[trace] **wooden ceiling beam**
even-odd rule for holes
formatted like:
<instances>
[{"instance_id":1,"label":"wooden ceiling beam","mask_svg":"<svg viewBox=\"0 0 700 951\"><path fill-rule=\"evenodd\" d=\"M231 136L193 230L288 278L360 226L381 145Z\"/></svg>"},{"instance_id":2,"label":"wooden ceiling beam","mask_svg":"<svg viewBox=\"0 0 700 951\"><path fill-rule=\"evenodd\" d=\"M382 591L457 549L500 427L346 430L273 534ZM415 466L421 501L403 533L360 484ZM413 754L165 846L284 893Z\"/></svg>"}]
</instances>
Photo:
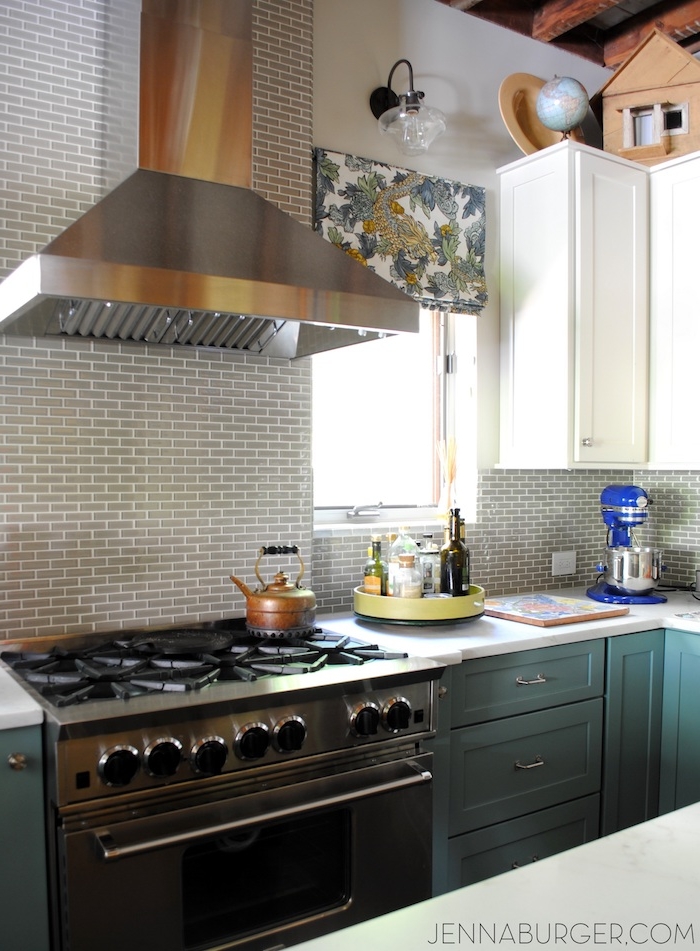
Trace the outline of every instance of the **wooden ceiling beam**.
<instances>
[{"instance_id":1,"label":"wooden ceiling beam","mask_svg":"<svg viewBox=\"0 0 700 951\"><path fill-rule=\"evenodd\" d=\"M561 36L565 33L585 23L598 14L606 10L619 5L619 0L546 0L534 13L533 22L532 37L540 41L549 42Z\"/></svg>"},{"instance_id":2,"label":"wooden ceiling beam","mask_svg":"<svg viewBox=\"0 0 700 951\"><path fill-rule=\"evenodd\" d=\"M446 0L447 4L448 5L461 11L466 11L470 10L483 0Z\"/></svg>"},{"instance_id":3,"label":"wooden ceiling beam","mask_svg":"<svg viewBox=\"0 0 700 951\"><path fill-rule=\"evenodd\" d=\"M692 53L700 49L700 0L659 0L607 29L596 25L596 18L607 10L618 7L622 13L642 6L634 0L627 2L621 0L437 0L442 3L496 25L557 47L609 68L615 69L634 51L653 29L658 29Z\"/></svg>"},{"instance_id":4,"label":"wooden ceiling beam","mask_svg":"<svg viewBox=\"0 0 700 951\"><path fill-rule=\"evenodd\" d=\"M604 65L615 68L626 59L646 37L650 31L656 28L677 42L683 41L700 33L700 2L696 0L665 0L630 18L608 32L604 40Z\"/></svg>"},{"instance_id":5,"label":"wooden ceiling beam","mask_svg":"<svg viewBox=\"0 0 700 951\"><path fill-rule=\"evenodd\" d=\"M532 3L527 2L523 3L522 0L488 0L488 2L477 2L468 8L464 8L464 12L497 25L525 35L531 37L534 11ZM464 0L438 0L449 6L456 6Z\"/></svg>"}]
</instances>

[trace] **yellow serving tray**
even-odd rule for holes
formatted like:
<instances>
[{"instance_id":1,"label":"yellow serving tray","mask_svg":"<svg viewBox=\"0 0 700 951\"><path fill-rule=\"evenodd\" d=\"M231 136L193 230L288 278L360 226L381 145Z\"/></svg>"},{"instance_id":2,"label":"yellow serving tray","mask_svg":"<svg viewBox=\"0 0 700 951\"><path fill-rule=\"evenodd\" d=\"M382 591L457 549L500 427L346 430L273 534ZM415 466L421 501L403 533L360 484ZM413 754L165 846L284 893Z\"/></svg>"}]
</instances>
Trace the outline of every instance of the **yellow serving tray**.
<instances>
[{"instance_id":1,"label":"yellow serving tray","mask_svg":"<svg viewBox=\"0 0 700 951\"><path fill-rule=\"evenodd\" d=\"M476 618L484 613L485 605L485 589L475 585L470 585L469 594L461 597L443 597L403 598L380 596L366 593L362 585L354 588L354 611L358 616L371 620L422 624L456 622Z\"/></svg>"}]
</instances>

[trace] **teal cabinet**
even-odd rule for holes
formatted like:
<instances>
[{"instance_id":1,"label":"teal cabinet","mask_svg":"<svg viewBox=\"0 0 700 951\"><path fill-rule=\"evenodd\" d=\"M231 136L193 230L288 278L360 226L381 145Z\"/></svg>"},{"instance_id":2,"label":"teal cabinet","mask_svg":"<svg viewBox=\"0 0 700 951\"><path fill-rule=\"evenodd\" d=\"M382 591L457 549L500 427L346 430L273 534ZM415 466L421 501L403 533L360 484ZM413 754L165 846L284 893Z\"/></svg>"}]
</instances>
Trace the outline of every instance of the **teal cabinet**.
<instances>
[{"instance_id":1,"label":"teal cabinet","mask_svg":"<svg viewBox=\"0 0 700 951\"><path fill-rule=\"evenodd\" d=\"M700 635L672 630L666 630L664 665L664 686L661 749L661 772L659 796L659 810L662 814L685 806L700 800Z\"/></svg>"},{"instance_id":2,"label":"teal cabinet","mask_svg":"<svg viewBox=\"0 0 700 951\"><path fill-rule=\"evenodd\" d=\"M614 637L607 639L607 672L605 698L604 765L602 788L601 833L606 835L658 816L661 745L662 703L664 684L664 630L653 630Z\"/></svg>"},{"instance_id":3,"label":"teal cabinet","mask_svg":"<svg viewBox=\"0 0 700 951\"><path fill-rule=\"evenodd\" d=\"M603 640L541 648L466 661L448 671L442 682L447 694L439 704L438 733L436 739L434 885L435 894L486 878L596 838L599 830L599 798L601 774L605 648Z\"/></svg>"},{"instance_id":4,"label":"teal cabinet","mask_svg":"<svg viewBox=\"0 0 700 951\"><path fill-rule=\"evenodd\" d=\"M602 696L604 676L604 641L598 641L560 645L476 659L462 663L453 676L452 697L452 725L456 727L543 709L587 699Z\"/></svg>"},{"instance_id":5,"label":"teal cabinet","mask_svg":"<svg viewBox=\"0 0 700 951\"><path fill-rule=\"evenodd\" d=\"M603 700L600 698L464 728L453 732L450 783L450 830L452 834L461 833L599 791L601 774Z\"/></svg>"},{"instance_id":6,"label":"teal cabinet","mask_svg":"<svg viewBox=\"0 0 700 951\"><path fill-rule=\"evenodd\" d=\"M599 834L599 819L600 803L598 795L592 795L453 838L449 841L447 877L449 889L456 889L495 875L527 865L597 838Z\"/></svg>"},{"instance_id":7,"label":"teal cabinet","mask_svg":"<svg viewBox=\"0 0 700 951\"><path fill-rule=\"evenodd\" d=\"M0 731L0 870L0 945L3 951L48 951L49 942L42 756L41 727L37 725Z\"/></svg>"}]
</instances>

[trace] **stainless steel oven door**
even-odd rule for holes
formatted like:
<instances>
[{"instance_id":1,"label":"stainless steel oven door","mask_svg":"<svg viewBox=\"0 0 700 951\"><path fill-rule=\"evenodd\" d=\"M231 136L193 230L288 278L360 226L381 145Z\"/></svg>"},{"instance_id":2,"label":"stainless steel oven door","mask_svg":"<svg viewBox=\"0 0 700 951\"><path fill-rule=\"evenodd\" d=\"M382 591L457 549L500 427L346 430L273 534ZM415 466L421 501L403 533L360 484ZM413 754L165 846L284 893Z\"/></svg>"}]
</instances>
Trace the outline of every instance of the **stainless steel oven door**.
<instances>
[{"instance_id":1,"label":"stainless steel oven door","mask_svg":"<svg viewBox=\"0 0 700 951\"><path fill-rule=\"evenodd\" d=\"M210 948L255 951L282 948L431 897L432 787L431 754L427 753L384 762L375 760L340 771L336 769L278 785L260 780L236 791L224 784L194 799L180 790L159 795L157 807L151 802L126 801L113 808L64 815L58 834L59 893L63 913L61 951L124 951L197 951Z\"/></svg>"}]
</instances>

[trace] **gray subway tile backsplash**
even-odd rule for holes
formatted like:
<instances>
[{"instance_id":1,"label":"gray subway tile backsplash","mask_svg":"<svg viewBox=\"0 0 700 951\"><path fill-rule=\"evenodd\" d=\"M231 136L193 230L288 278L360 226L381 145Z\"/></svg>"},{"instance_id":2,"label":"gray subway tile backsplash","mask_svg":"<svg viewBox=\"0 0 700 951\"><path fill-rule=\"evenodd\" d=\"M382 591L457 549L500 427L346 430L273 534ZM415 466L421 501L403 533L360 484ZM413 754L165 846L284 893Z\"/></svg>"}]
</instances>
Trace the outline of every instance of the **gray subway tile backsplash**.
<instances>
[{"instance_id":1,"label":"gray subway tile backsplash","mask_svg":"<svg viewBox=\"0 0 700 951\"><path fill-rule=\"evenodd\" d=\"M2 547L0 638L216 618L244 611L244 600L227 578L231 572L253 583L253 565L261 543L297 542L308 565L304 581L315 591L320 611L344 611L352 608L352 588L359 583L371 527L312 538L311 375L309 360L290 362L241 354L59 340L0 337L0 401ZM102 88L105 25L121 19L125 34L140 0L17 0L0 5L0 95L3 99L0 210L3 220L0 277L51 239L116 182L103 157L122 145L126 162L132 144L105 130ZM669 581L688 583L700 559L700 473L629 471L544 472L487 470L480 474L477 521L468 527L473 580L492 594L551 587L550 552L575 548L579 571L562 585L588 583L605 541L597 494L607 482L632 479L650 490L655 500L645 541L665 549ZM254 63L254 188L303 222L311 225L312 0L254 0L256 48ZM289 85L279 62L292 64L299 81ZM290 107L299 108L299 123L285 124ZM439 531L438 526L424 525L415 531Z\"/></svg>"}]
</instances>

